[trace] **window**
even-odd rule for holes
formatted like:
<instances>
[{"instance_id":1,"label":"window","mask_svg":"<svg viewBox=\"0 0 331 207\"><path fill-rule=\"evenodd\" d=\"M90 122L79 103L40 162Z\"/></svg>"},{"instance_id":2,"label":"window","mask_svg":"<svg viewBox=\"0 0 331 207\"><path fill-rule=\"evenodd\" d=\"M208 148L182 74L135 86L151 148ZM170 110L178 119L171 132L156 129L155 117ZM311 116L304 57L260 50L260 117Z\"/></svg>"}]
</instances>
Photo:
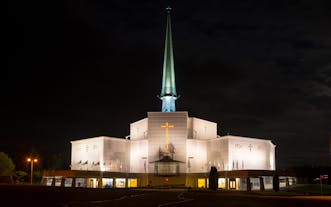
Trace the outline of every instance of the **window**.
<instances>
[{"instance_id":1,"label":"window","mask_svg":"<svg viewBox=\"0 0 331 207\"><path fill-rule=\"evenodd\" d=\"M67 187L72 187L72 183L73 179L71 178L65 178L65 181L64 186Z\"/></svg>"},{"instance_id":2,"label":"window","mask_svg":"<svg viewBox=\"0 0 331 207\"><path fill-rule=\"evenodd\" d=\"M47 186L51 186L53 181L54 177L46 177L46 184Z\"/></svg>"},{"instance_id":3,"label":"window","mask_svg":"<svg viewBox=\"0 0 331 207\"><path fill-rule=\"evenodd\" d=\"M116 178L115 181L115 187L118 188L125 188L125 178Z\"/></svg>"},{"instance_id":4,"label":"window","mask_svg":"<svg viewBox=\"0 0 331 207\"><path fill-rule=\"evenodd\" d=\"M55 186L61 186L62 178L61 176L55 176Z\"/></svg>"},{"instance_id":5,"label":"window","mask_svg":"<svg viewBox=\"0 0 331 207\"><path fill-rule=\"evenodd\" d=\"M229 185L230 189L236 189L236 180L234 179L230 179L229 181Z\"/></svg>"},{"instance_id":6,"label":"window","mask_svg":"<svg viewBox=\"0 0 331 207\"><path fill-rule=\"evenodd\" d=\"M137 187L137 178L128 178L128 188L132 188Z\"/></svg>"},{"instance_id":7,"label":"window","mask_svg":"<svg viewBox=\"0 0 331 207\"><path fill-rule=\"evenodd\" d=\"M198 188L206 188L205 180L207 179L203 178L198 178Z\"/></svg>"},{"instance_id":8,"label":"window","mask_svg":"<svg viewBox=\"0 0 331 207\"><path fill-rule=\"evenodd\" d=\"M74 187L87 187L86 179L84 178L76 178L76 186Z\"/></svg>"},{"instance_id":9,"label":"window","mask_svg":"<svg viewBox=\"0 0 331 207\"><path fill-rule=\"evenodd\" d=\"M226 182L225 178L218 178L218 188L226 189L225 188L225 182Z\"/></svg>"},{"instance_id":10,"label":"window","mask_svg":"<svg viewBox=\"0 0 331 207\"><path fill-rule=\"evenodd\" d=\"M156 175L167 176L175 175L179 174L179 163L177 162L171 162L167 161L167 162L160 161L155 163L155 169L154 167L155 173Z\"/></svg>"},{"instance_id":11,"label":"window","mask_svg":"<svg viewBox=\"0 0 331 207\"><path fill-rule=\"evenodd\" d=\"M89 186L87 187L94 188L98 188L98 179L96 178L89 178Z\"/></svg>"},{"instance_id":12,"label":"window","mask_svg":"<svg viewBox=\"0 0 331 207\"><path fill-rule=\"evenodd\" d=\"M102 187L105 188L113 188L113 178L102 178Z\"/></svg>"}]
</instances>

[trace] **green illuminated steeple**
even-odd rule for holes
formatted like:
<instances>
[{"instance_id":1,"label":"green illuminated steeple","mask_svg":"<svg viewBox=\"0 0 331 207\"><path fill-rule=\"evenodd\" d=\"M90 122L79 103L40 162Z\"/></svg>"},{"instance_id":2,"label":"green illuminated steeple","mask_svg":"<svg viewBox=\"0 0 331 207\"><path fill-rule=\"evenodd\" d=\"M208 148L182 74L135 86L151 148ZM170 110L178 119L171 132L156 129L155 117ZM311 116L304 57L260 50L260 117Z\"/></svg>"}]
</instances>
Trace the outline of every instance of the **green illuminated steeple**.
<instances>
[{"instance_id":1,"label":"green illuminated steeple","mask_svg":"<svg viewBox=\"0 0 331 207\"><path fill-rule=\"evenodd\" d=\"M172 42L171 23L171 18L170 14L172 8L168 7L166 8L167 12L167 22L166 31L165 46L164 53L163 72L162 87L161 91L160 98L162 101L162 112L172 112L176 111L175 104L176 98L177 100L177 95L175 81L174 65L173 48Z\"/></svg>"}]
</instances>

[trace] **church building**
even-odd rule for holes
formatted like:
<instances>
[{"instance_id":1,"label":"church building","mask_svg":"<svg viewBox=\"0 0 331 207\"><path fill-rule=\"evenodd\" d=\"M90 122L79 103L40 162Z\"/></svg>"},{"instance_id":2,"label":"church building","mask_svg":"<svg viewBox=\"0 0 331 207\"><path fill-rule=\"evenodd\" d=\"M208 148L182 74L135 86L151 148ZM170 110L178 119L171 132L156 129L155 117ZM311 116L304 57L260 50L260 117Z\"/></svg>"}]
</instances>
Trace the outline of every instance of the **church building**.
<instances>
[{"instance_id":1,"label":"church building","mask_svg":"<svg viewBox=\"0 0 331 207\"><path fill-rule=\"evenodd\" d=\"M71 141L71 170L45 172L43 181L45 185L87 187L114 187L118 188L127 187L145 187L172 186L198 188L208 188L208 178L211 167L216 167L218 174L218 187L223 189L246 190L255 190L272 189L273 176L275 172L275 146L271 140L230 135L222 136L217 135L217 123L195 117L190 117L187 111L176 111L176 101L179 97L176 90L170 8L167 8L167 18L164 54L162 86L159 97L162 102L162 111L147 112L147 117L130 124L130 135L124 138L102 136Z\"/></svg>"}]
</instances>

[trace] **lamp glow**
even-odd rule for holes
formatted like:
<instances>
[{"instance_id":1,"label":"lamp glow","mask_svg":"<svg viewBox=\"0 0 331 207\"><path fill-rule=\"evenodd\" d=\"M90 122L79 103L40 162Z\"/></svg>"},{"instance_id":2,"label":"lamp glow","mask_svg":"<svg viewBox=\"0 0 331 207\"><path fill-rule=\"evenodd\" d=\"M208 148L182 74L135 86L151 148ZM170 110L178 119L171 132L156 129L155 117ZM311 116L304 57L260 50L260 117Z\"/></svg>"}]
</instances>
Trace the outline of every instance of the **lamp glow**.
<instances>
[{"instance_id":1,"label":"lamp glow","mask_svg":"<svg viewBox=\"0 0 331 207\"><path fill-rule=\"evenodd\" d=\"M34 183L33 182L33 166L34 164L32 163L37 163L38 161L38 159L36 158L27 158L27 162L30 162L31 163L30 168L30 184Z\"/></svg>"}]
</instances>

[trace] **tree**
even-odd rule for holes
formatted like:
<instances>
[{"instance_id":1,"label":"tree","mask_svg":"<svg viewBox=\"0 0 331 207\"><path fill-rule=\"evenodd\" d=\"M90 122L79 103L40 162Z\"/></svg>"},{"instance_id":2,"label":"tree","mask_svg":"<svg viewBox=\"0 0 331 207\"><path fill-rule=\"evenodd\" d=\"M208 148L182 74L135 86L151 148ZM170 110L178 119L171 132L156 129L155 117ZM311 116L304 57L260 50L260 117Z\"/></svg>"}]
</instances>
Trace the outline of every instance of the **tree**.
<instances>
[{"instance_id":1,"label":"tree","mask_svg":"<svg viewBox=\"0 0 331 207\"><path fill-rule=\"evenodd\" d=\"M16 171L15 176L16 181L18 182L22 182L22 184L25 180L24 181L25 177L27 180L28 176L28 173L24 171Z\"/></svg>"},{"instance_id":2,"label":"tree","mask_svg":"<svg viewBox=\"0 0 331 207\"><path fill-rule=\"evenodd\" d=\"M15 168L15 166L12 160L6 153L2 152L0 152L0 176L11 175L13 172Z\"/></svg>"}]
</instances>

